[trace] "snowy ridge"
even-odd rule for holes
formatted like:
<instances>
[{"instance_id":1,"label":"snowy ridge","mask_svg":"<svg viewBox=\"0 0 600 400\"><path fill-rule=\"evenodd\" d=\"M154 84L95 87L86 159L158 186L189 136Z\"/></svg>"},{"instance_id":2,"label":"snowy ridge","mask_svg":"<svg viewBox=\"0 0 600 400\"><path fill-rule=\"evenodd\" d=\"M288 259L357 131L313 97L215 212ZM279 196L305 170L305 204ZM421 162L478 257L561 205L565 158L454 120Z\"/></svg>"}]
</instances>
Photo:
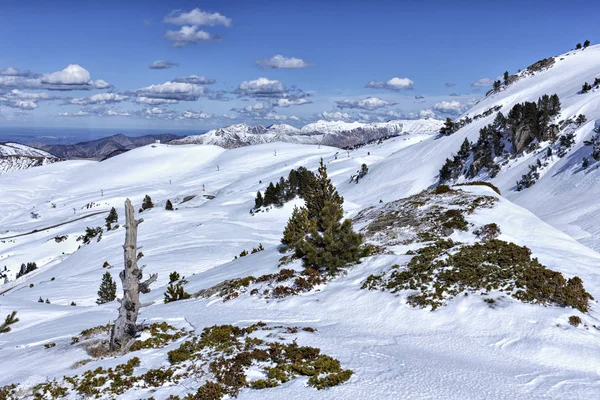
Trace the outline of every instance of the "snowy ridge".
<instances>
[{"instance_id":1,"label":"snowy ridge","mask_svg":"<svg viewBox=\"0 0 600 400\"><path fill-rule=\"evenodd\" d=\"M216 145L226 148L234 148L265 143L282 142L304 144L317 144L341 148L363 144L373 140L397 136L413 134L418 135L432 135L438 132L442 125L442 121L433 119L423 119L419 120L399 120L377 123L368 123L322 120L306 125L299 129L287 124L276 124L268 127L237 124L212 130L202 135L191 136L173 141L170 143L183 144L207 144Z\"/></svg>"},{"instance_id":2,"label":"snowy ridge","mask_svg":"<svg viewBox=\"0 0 600 400\"><path fill-rule=\"evenodd\" d=\"M28 146L16 143L0 143L0 174L4 174L9 172L26 169L61 161L59 158L45 151Z\"/></svg>"}]
</instances>

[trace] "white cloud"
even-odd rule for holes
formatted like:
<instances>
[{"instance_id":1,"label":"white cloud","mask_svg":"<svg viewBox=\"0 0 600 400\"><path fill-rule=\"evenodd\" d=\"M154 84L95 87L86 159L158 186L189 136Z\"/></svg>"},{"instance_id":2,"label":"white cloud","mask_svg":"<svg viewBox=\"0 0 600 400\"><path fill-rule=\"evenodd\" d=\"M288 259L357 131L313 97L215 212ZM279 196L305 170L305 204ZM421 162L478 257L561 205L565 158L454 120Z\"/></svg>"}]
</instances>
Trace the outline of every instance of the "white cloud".
<instances>
[{"instance_id":1,"label":"white cloud","mask_svg":"<svg viewBox=\"0 0 600 400\"><path fill-rule=\"evenodd\" d=\"M263 68L284 69L296 69L305 68L311 66L312 64L298 58L290 57L289 58L282 55L276 55L269 59L256 61L257 65Z\"/></svg>"},{"instance_id":2,"label":"white cloud","mask_svg":"<svg viewBox=\"0 0 600 400\"><path fill-rule=\"evenodd\" d=\"M7 69L7 75L0 75L0 87L23 89L35 89L58 90L62 91L77 90L104 89L112 87L109 83L103 80L92 80L89 71L77 64L71 64L62 70L40 76L29 72L25 73L21 72L14 68Z\"/></svg>"},{"instance_id":3,"label":"white cloud","mask_svg":"<svg viewBox=\"0 0 600 400\"><path fill-rule=\"evenodd\" d=\"M488 87L493 85L493 79L487 78L482 78L477 81L472 83L471 86L474 87Z\"/></svg>"},{"instance_id":4,"label":"white cloud","mask_svg":"<svg viewBox=\"0 0 600 400\"><path fill-rule=\"evenodd\" d=\"M218 12L212 13L203 11L198 8L196 8L188 12L181 12L181 10L175 10L164 18L164 22L169 24L178 25L212 26L219 25L223 25L229 27L231 24L231 19L224 16Z\"/></svg>"},{"instance_id":5,"label":"white cloud","mask_svg":"<svg viewBox=\"0 0 600 400\"><path fill-rule=\"evenodd\" d=\"M160 61L155 61L149 65L150 70L151 69L167 69L178 66L178 64L170 61L168 60L158 60Z\"/></svg>"},{"instance_id":6,"label":"white cloud","mask_svg":"<svg viewBox=\"0 0 600 400\"><path fill-rule=\"evenodd\" d=\"M103 104L123 102L129 98L129 96L121 95L117 93L99 93L87 98L75 98L70 100L71 104L85 105L94 104Z\"/></svg>"},{"instance_id":7,"label":"white cloud","mask_svg":"<svg viewBox=\"0 0 600 400\"><path fill-rule=\"evenodd\" d=\"M165 38L169 40L174 42L173 45L175 47L181 48L193 43L198 43L213 40L217 40L219 37L202 30L198 30L198 26L191 26L183 25L179 31L174 31L170 30L165 34Z\"/></svg>"},{"instance_id":8,"label":"white cloud","mask_svg":"<svg viewBox=\"0 0 600 400\"><path fill-rule=\"evenodd\" d=\"M131 92L141 98L145 98L162 99L182 101L196 101L200 97L204 95L205 91L203 87L188 83L166 81L165 83L152 85Z\"/></svg>"},{"instance_id":9,"label":"white cloud","mask_svg":"<svg viewBox=\"0 0 600 400\"><path fill-rule=\"evenodd\" d=\"M47 100L54 99L54 97L49 96L48 93L42 92L24 92L17 89L13 89L8 95L11 97L14 97L20 99L26 99L36 101L43 100Z\"/></svg>"},{"instance_id":10,"label":"white cloud","mask_svg":"<svg viewBox=\"0 0 600 400\"><path fill-rule=\"evenodd\" d=\"M318 115L320 117L327 120L349 120L351 119L351 115L347 113L344 113L339 111L335 111L331 112L324 111Z\"/></svg>"},{"instance_id":11,"label":"white cloud","mask_svg":"<svg viewBox=\"0 0 600 400\"><path fill-rule=\"evenodd\" d=\"M201 112L191 111L190 110L183 112L179 119L207 119L212 118L212 115L207 113Z\"/></svg>"},{"instance_id":12,"label":"white cloud","mask_svg":"<svg viewBox=\"0 0 600 400\"><path fill-rule=\"evenodd\" d=\"M79 117L88 116L90 115L89 112L80 110L78 111L73 113L71 112L64 112L57 114L58 116L65 117Z\"/></svg>"},{"instance_id":13,"label":"white cloud","mask_svg":"<svg viewBox=\"0 0 600 400\"><path fill-rule=\"evenodd\" d=\"M262 77L255 80L245 81L240 84L238 88L238 93L242 95L260 97L278 97L283 95L286 91L285 85L281 82L277 80L270 80Z\"/></svg>"},{"instance_id":14,"label":"white cloud","mask_svg":"<svg viewBox=\"0 0 600 400\"><path fill-rule=\"evenodd\" d=\"M0 69L0 76L7 76L28 77L32 77L36 75L32 72L27 70L26 71L22 71L16 68L12 67L6 67L8 68Z\"/></svg>"},{"instance_id":15,"label":"white cloud","mask_svg":"<svg viewBox=\"0 0 600 400\"><path fill-rule=\"evenodd\" d=\"M436 103L433 107L433 109L442 113L451 114L459 114L461 113L463 109L463 105L458 101L443 101Z\"/></svg>"},{"instance_id":16,"label":"white cloud","mask_svg":"<svg viewBox=\"0 0 600 400\"><path fill-rule=\"evenodd\" d=\"M389 80L384 82L385 81L377 81L373 80L367 83L365 87L371 88L375 88L392 90L396 91L405 90L412 90L414 87L414 81L408 78L402 78L394 77Z\"/></svg>"},{"instance_id":17,"label":"white cloud","mask_svg":"<svg viewBox=\"0 0 600 400\"><path fill-rule=\"evenodd\" d=\"M433 110L429 109L422 109L421 111L420 109L419 116L421 118L435 118L435 113Z\"/></svg>"},{"instance_id":18,"label":"white cloud","mask_svg":"<svg viewBox=\"0 0 600 400\"><path fill-rule=\"evenodd\" d=\"M29 100L16 100L18 101L13 101L11 106L15 108L18 108L24 110L32 110L36 108L37 108L37 103L33 101Z\"/></svg>"},{"instance_id":19,"label":"white cloud","mask_svg":"<svg viewBox=\"0 0 600 400\"><path fill-rule=\"evenodd\" d=\"M263 103L257 103L255 104L244 107L245 110L250 112L259 111L263 110L265 108L265 104Z\"/></svg>"},{"instance_id":20,"label":"white cloud","mask_svg":"<svg viewBox=\"0 0 600 400\"><path fill-rule=\"evenodd\" d=\"M391 106L397 104L396 102L392 101L385 100L377 97L369 97L364 99L348 99L340 101L336 101L337 107L341 109L347 108L354 109L374 110Z\"/></svg>"},{"instance_id":21,"label":"white cloud","mask_svg":"<svg viewBox=\"0 0 600 400\"><path fill-rule=\"evenodd\" d=\"M292 99L282 98L283 99L278 99L276 103L274 105L278 106L279 107L288 107L294 105L303 105L312 103L309 99L305 98Z\"/></svg>"},{"instance_id":22,"label":"white cloud","mask_svg":"<svg viewBox=\"0 0 600 400\"><path fill-rule=\"evenodd\" d=\"M188 83L202 85L212 84L216 83L216 79L210 79L203 76L191 75L187 77L178 78L174 79L173 82Z\"/></svg>"},{"instance_id":23,"label":"white cloud","mask_svg":"<svg viewBox=\"0 0 600 400\"><path fill-rule=\"evenodd\" d=\"M173 104L177 104L178 100L167 99L157 98L151 98L143 96L139 97L137 97L135 101L138 103L143 104L152 105Z\"/></svg>"}]
</instances>

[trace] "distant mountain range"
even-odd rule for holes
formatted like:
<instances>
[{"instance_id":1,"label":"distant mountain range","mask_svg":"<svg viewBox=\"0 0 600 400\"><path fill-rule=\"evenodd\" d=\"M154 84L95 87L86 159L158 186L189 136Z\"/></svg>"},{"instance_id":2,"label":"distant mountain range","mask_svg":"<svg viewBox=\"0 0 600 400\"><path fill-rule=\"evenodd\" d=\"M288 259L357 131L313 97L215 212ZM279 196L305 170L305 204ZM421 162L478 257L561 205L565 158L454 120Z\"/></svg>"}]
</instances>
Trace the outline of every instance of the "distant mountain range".
<instances>
[{"instance_id":1,"label":"distant mountain range","mask_svg":"<svg viewBox=\"0 0 600 400\"><path fill-rule=\"evenodd\" d=\"M0 143L0 175L5 173L29 168L61 161L61 159L47 152L28 146L16 143Z\"/></svg>"},{"instance_id":2,"label":"distant mountain range","mask_svg":"<svg viewBox=\"0 0 600 400\"><path fill-rule=\"evenodd\" d=\"M434 119L420 119L418 120L399 120L377 123L369 123L334 121L326 121L322 120L298 128L285 124L277 124L266 127L260 125L256 126L251 126L244 124L238 124L212 130L202 135L189 136L171 141L174 144L204 144L217 145L228 149L272 142L283 142L303 144L317 144L341 148L356 146L376 140L408 134L417 134L430 135L438 132L444 122Z\"/></svg>"},{"instance_id":3,"label":"distant mountain range","mask_svg":"<svg viewBox=\"0 0 600 400\"><path fill-rule=\"evenodd\" d=\"M38 143L32 144L38 148L44 150L60 158L69 159L93 159L101 161L138 147L153 143L157 140L163 142L167 142L182 137L174 134L167 133L165 134L154 134L132 137L121 134L106 137L94 140L72 144L61 144L55 145Z\"/></svg>"}]
</instances>

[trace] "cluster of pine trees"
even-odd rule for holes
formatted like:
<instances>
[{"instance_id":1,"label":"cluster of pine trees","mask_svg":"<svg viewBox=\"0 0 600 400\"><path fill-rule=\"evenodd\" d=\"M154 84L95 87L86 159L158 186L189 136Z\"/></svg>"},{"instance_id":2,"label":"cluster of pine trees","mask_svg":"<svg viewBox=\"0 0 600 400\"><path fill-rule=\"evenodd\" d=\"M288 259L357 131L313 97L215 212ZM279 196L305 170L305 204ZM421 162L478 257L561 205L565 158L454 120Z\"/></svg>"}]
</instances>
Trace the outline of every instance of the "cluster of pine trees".
<instances>
[{"instance_id":1,"label":"cluster of pine trees","mask_svg":"<svg viewBox=\"0 0 600 400\"><path fill-rule=\"evenodd\" d=\"M443 125L440 129L440 134L445 136L449 136L463 127L481 118L485 118L495 112L499 111L503 106L497 105L483 112L472 117L466 116L454 122L451 118L447 118Z\"/></svg>"},{"instance_id":2,"label":"cluster of pine trees","mask_svg":"<svg viewBox=\"0 0 600 400\"><path fill-rule=\"evenodd\" d=\"M583 46L581 43L577 43L576 47L574 48L578 49L578 50L587 48L592 43L588 40L586 40L583 44Z\"/></svg>"},{"instance_id":3,"label":"cluster of pine trees","mask_svg":"<svg viewBox=\"0 0 600 400\"><path fill-rule=\"evenodd\" d=\"M27 274L37 269L37 264L34 262L30 262L26 263L22 263L20 269L16 274L16 278L18 278Z\"/></svg>"},{"instance_id":4,"label":"cluster of pine trees","mask_svg":"<svg viewBox=\"0 0 600 400\"><path fill-rule=\"evenodd\" d=\"M259 191L256 196L255 201L255 209L272 205L280 208L284 203L293 199L297 196L304 197L303 195L315 180L315 174L303 167L300 167L296 170L292 169L287 178L281 177L279 181L274 185L272 181L265 190L264 195Z\"/></svg>"},{"instance_id":5,"label":"cluster of pine trees","mask_svg":"<svg viewBox=\"0 0 600 400\"><path fill-rule=\"evenodd\" d=\"M321 159L320 167L312 185L307 188L303 195L305 202L305 206L300 208L296 207L293 212L284 231L283 237L281 241L286 248L294 252L294 256L302 259L305 267L314 269L331 274L335 274L346 264L357 261L365 254L362 246L363 236L354 232L350 218L343 220L343 200L328 177L326 167Z\"/></svg>"},{"instance_id":6,"label":"cluster of pine trees","mask_svg":"<svg viewBox=\"0 0 600 400\"><path fill-rule=\"evenodd\" d=\"M483 171L487 172L492 178L496 176L500 170L500 166L495 162L495 158L507 153L519 153L534 140L556 140L559 129L557 125L551 123L552 119L560 113L561 106L558 94L540 96L537 102L527 102L515 104L506 117L499 111L492 123L482 128L477 142L472 145L466 138L457 154L451 159L447 159L439 172L440 184L457 178L461 175L465 175L469 179L473 178ZM505 142L512 142L512 151L505 148Z\"/></svg>"}]
</instances>

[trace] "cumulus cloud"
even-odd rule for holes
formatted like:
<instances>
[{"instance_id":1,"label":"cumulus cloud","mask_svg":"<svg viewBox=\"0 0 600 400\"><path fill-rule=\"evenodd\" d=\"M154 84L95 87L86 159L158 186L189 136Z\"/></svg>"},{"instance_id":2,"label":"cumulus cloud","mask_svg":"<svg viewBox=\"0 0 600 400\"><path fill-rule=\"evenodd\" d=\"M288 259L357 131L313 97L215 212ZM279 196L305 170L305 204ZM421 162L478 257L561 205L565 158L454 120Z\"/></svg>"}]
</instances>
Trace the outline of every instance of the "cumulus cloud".
<instances>
[{"instance_id":1,"label":"cumulus cloud","mask_svg":"<svg viewBox=\"0 0 600 400\"><path fill-rule=\"evenodd\" d=\"M493 84L493 79L487 78L482 78L477 81L472 83L471 86L474 87L485 87L492 86Z\"/></svg>"},{"instance_id":2,"label":"cumulus cloud","mask_svg":"<svg viewBox=\"0 0 600 400\"><path fill-rule=\"evenodd\" d=\"M367 83L364 87L370 88L385 89L397 91L404 90L412 90L414 87L414 83L411 79L407 78L402 78L394 77L387 81L377 81L373 80Z\"/></svg>"},{"instance_id":3,"label":"cumulus cloud","mask_svg":"<svg viewBox=\"0 0 600 400\"><path fill-rule=\"evenodd\" d=\"M56 99L56 97L52 96L45 92L24 92L18 89L14 89L0 96L0 105L23 110L32 110L38 107L38 101L47 101Z\"/></svg>"},{"instance_id":4,"label":"cumulus cloud","mask_svg":"<svg viewBox=\"0 0 600 400\"><path fill-rule=\"evenodd\" d=\"M106 89L112 87L109 83L103 80L92 80L89 71L77 64L71 64L62 70L51 73L44 74L40 76L30 73L24 74L15 69L7 72L12 75L0 75L0 88L35 89L40 89L64 91L77 90Z\"/></svg>"},{"instance_id":5,"label":"cumulus cloud","mask_svg":"<svg viewBox=\"0 0 600 400\"><path fill-rule=\"evenodd\" d=\"M190 44L198 43L206 41L216 40L219 39L219 35L214 35L202 30L198 30L198 26L191 26L183 25L178 31L174 31L170 30L165 34L165 38L173 42L173 47L183 48Z\"/></svg>"},{"instance_id":6,"label":"cumulus cloud","mask_svg":"<svg viewBox=\"0 0 600 400\"><path fill-rule=\"evenodd\" d=\"M312 103L313 102L306 98L291 99L285 98L281 98L283 99L278 99L276 103L273 105L280 107L288 107L294 105L303 105Z\"/></svg>"},{"instance_id":7,"label":"cumulus cloud","mask_svg":"<svg viewBox=\"0 0 600 400\"><path fill-rule=\"evenodd\" d=\"M70 99L69 103L72 104L84 105L95 104L102 104L117 103L122 102L130 98L129 96L123 95L116 93L99 93L87 98L76 98Z\"/></svg>"},{"instance_id":8,"label":"cumulus cloud","mask_svg":"<svg viewBox=\"0 0 600 400\"><path fill-rule=\"evenodd\" d=\"M172 81L182 83L187 83L201 85L215 84L217 80L213 79L210 79L203 76L191 75L187 77L185 77L177 78Z\"/></svg>"},{"instance_id":9,"label":"cumulus cloud","mask_svg":"<svg viewBox=\"0 0 600 400\"><path fill-rule=\"evenodd\" d=\"M213 13L206 12L197 8L196 8L188 12L183 12L180 10L174 10L164 18L164 22L169 24L178 25L207 26L223 25L227 27L231 26L231 19L217 12Z\"/></svg>"},{"instance_id":10,"label":"cumulus cloud","mask_svg":"<svg viewBox=\"0 0 600 400\"><path fill-rule=\"evenodd\" d=\"M53 96L51 96L47 93L43 92L24 92L17 89L14 89L6 95L9 97L36 101L45 100L50 100L57 99Z\"/></svg>"},{"instance_id":11,"label":"cumulus cloud","mask_svg":"<svg viewBox=\"0 0 600 400\"><path fill-rule=\"evenodd\" d=\"M398 103L391 101L386 100L376 97L370 97L363 99L348 99L340 101L335 101L338 108L342 109L346 108L353 109L374 110L391 106L392 106Z\"/></svg>"},{"instance_id":12,"label":"cumulus cloud","mask_svg":"<svg viewBox=\"0 0 600 400\"><path fill-rule=\"evenodd\" d=\"M314 65L301 59L292 57L286 57L282 55L276 55L269 59L261 60L256 61L256 65L262 68L283 69L297 69L309 67L309 66Z\"/></svg>"},{"instance_id":13,"label":"cumulus cloud","mask_svg":"<svg viewBox=\"0 0 600 400\"><path fill-rule=\"evenodd\" d=\"M203 87L188 83L167 81L166 83L152 85L132 91L131 93L140 98L185 101L195 101L202 96L205 95L205 91Z\"/></svg>"},{"instance_id":14,"label":"cumulus cloud","mask_svg":"<svg viewBox=\"0 0 600 400\"><path fill-rule=\"evenodd\" d=\"M443 101L436 103L433 107L433 109L439 112L447 114L459 114L461 113L463 109L463 105L458 101Z\"/></svg>"},{"instance_id":15,"label":"cumulus cloud","mask_svg":"<svg viewBox=\"0 0 600 400\"><path fill-rule=\"evenodd\" d=\"M429 109L422 109L421 111L420 109L419 116L421 118L435 118L435 113L433 110Z\"/></svg>"},{"instance_id":16,"label":"cumulus cloud","mask_svg":"<svg viewBox=\"0 0 600 400\"><path fill-rule=\"evenodd\" d=\"M150 70L151 69L167 69L178 66L178 64L170 61L168 60L157 60L159 61L155 61L149 65Z\"/></svg>"},{"instance_id":17,"label":"cumulus cloud","mask_svg":"<svg viewBox=\"0 0 600 400\"><path fill-rule=\"evenodd\" d=\"M275 80L270 80L266 78L258 78L257 80L245 81L240 84L238 88L238 93L242 95L253 97L279 97L284 95L286 91L286 87L281 81Z\"/></svg>"}]
</instances>

